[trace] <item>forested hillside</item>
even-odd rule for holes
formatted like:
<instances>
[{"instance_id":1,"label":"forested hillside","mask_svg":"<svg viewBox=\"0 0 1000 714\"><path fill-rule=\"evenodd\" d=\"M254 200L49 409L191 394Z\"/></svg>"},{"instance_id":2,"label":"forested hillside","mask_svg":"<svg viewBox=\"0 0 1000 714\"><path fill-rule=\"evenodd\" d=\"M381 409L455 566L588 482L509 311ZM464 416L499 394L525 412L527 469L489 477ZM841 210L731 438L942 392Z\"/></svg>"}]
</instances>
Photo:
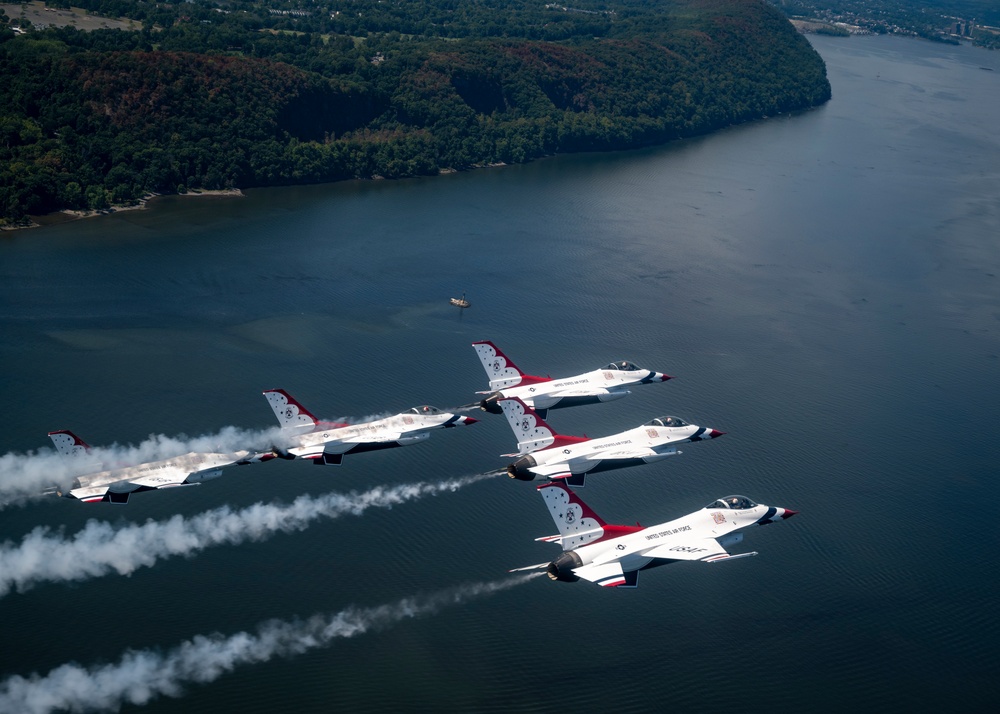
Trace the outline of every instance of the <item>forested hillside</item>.
<instances>
[{"instance_id":1,"label":"forested hillside","mask_svg":"<svg viewBox=\"0 0 1000 714\"><path fill-rule=\"evenodd\" d=\"M570 8L523 0L334 0L324 3L233 2L151 3L133 0L75 0L94 12L136 20L137 31L33 28L21 35L0 27L0 221L64 208L100 208L157 192L328 181L354 177L403 177L501 162L521 162L556 152L625 148L664 141L821 103L831 95L821 59L778 11L761 0L623 0L607 3L585 0Z\"/></svg>"}]
</instances>

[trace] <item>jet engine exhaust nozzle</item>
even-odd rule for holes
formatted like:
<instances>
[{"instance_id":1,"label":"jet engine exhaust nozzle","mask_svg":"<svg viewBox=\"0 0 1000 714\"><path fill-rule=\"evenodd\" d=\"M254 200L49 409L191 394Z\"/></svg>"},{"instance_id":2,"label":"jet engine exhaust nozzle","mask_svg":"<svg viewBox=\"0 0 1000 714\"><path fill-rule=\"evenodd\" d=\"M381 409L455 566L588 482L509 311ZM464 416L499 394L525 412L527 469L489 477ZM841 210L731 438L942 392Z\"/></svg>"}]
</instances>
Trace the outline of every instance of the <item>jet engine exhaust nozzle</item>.
<instances>
[{"instance_id":1,"label":"jet engine exhaust nozzle","mask_svg":"<svg viewBox=\"0 0 1000 714\"><path fill-rule=\"evenodd\" d=\"M273 454L279 458L287 460L293 460L297 457L286 450L280 447L276 446L272 446L271 450Z\"/></svg>"},{"instance_id":2,"label":"jet engine exhaust nozzle","mask_svg":"<svg viewBox=\"0 0 1000 714\"><path fill-rule=\"evenodd\" d=\"M572 582L578 581L580 577L573 573L573 569L581 566L582 562L579 556L573 551L566 551L559 558L549 564L546 569L547 576L553 581Z\"/></svg>"},{"instance_id":3,"label":"jet engine exhaust nozzle","mask_svg":"<svg viewBox=\"0 0 1000 714\"><path fill-rule=\"evenodd\" d=\"M531 481L535 479L536 475L529 470L538 464L533 457L529 455L520 458L507 466L506 470L509 477L515 479L525 481Z\"/></svg>"},{"instance_id":4,"label":"jet engine exhaust nozzle","mask_svg":"<svg viewBox=\"0 0 1000 714\"><path fill-rule=\"evenodd\" d=\"M480 409L486 412L496 414L502 414L503 411L498 402L501 397L500 392L494 392L479 402Z\"/></svg>"}]
</instances>

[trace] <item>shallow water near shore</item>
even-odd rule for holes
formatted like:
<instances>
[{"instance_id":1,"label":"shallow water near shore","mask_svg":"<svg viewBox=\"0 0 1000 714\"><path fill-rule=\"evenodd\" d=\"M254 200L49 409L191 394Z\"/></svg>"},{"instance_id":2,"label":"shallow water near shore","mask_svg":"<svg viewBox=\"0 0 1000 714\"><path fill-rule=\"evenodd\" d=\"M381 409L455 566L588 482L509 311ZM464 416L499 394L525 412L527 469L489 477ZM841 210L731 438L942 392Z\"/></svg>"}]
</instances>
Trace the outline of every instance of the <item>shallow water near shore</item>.
<instances>
[{"instance_id":1,"label":"shallow water near shore","mask_svg":"<svg viewBox=\"0 0 1000 714\"><path fill-rule=\"evenodd\" d=\"M1000 414L1000 138L1000 73L997 53L889 37L811 38L827 63L835 98L824 107L662 147L617 154L562 156L534 163L416 180L250 190L243 199L163 197L142 210L4 235L0 241L0 383L8 396L2 453L39 450L50 430L70 428L92 444L137 443L152 433L202 435L230 425L263 430L274 421L260 390L283 386L323 418L391 413L422 403L451 408L470 403L487 384L470 342L491 338L528 372L567 377L622 358L677 377L609 404L554 411L549 421L562 432L603 437L669 413L728 434L659 464L595 475L580 495L609 522L656 525L735 492L801 513L783 524L749 530L740 549L760 556L714 565L680 563L642 573L634 592L534 579L507 590L289 657L249 666L144 706L147 711L632 711L796 707L818 710L986 709L998 653L997 570L988 563L997 535L980 513L996 500L1000 441L991 434ZM116 662L127 648L165 651L198 634L250 631L268 618L297 619L506 576L506 569L554 559L557 547L534 540L554 527L533 485L497 477L409 503L318 522L304 530L81 582L44 584L0 598L0 680L62 665ZM126 508L42 499L0 510L0 540L18 541L39 524L75 533L92 517L123 525L255 503L463 476L503 467L513 439L499 416L476 414L481 424L442 431L411 447L349 457L340 468L281 461L236 468L203 486L135 495ZM461 311L447 303L464 292L473 306Z\"/></svg>"}]
</instances>

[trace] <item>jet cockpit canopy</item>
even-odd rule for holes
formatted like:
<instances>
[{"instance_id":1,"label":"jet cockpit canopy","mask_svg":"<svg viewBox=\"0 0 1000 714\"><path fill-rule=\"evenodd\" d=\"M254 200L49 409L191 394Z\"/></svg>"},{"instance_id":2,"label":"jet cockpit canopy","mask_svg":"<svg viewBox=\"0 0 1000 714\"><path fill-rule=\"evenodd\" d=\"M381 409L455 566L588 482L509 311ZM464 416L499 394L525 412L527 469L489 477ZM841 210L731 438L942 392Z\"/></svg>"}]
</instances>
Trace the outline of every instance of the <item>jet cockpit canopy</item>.
<instances>
[{"instance_id":1,"label":"jet cockpit canopy","mask_svg":"<svg viewBox=\"0 0 1000 714\"><path fill-rule=\"evenodd\" d=\"M715 501L705 508L716 509L743 510L753 508L758 505L748 497L740 495L731 495Z\"/></svg>"},{"instance_id":2,"label":"jet cockpit canopy","mask_svg":"<svg viewBox=\"0 0 1000 714\"><path fill-rule=\"evenodd\" d=\"M423 406L414 407L408 410L408 413L420 415L435 415L443 413L438 408L427 405L421 405Z\"/></svg>"},{"instance_id":3,"label":"jet cockpit canopy","mask_svg":"<svg viewBox=\"0 0 1000 714\"><path fill-rule=\"evenodd\" d=\"M644 424L644 426L675 427L681 427L689 425L685 421L678 417L674 416L663 416L654 419Z\"/></svg>"},{"instance_id":4,"label":"jet cockpit canopy","mask_svg":"<svg viewBox=\"0 0 1000 714\"><path fill-rule=\"evenodd\" d=\"M628 361L619 361L617 362L611 362L603 368L606 370L633 371L639 371L640 368L633 363Z\"/></svg>"}]
</instances>

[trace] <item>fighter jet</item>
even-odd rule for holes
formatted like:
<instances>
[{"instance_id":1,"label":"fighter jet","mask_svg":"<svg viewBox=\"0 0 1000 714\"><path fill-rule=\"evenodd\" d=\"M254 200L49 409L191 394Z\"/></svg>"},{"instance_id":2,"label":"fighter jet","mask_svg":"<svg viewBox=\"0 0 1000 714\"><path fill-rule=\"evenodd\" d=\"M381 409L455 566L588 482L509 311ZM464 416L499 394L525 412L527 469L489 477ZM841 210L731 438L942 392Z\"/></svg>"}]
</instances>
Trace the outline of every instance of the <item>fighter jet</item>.
<instances>
[{"instance_id":1,"label":"fighter jet","mask_svg":"<svg viewBox=\"0 0 1000 714\"><path fill-rule=\"evenodd\" d=\"M492 413L501 414L501 409L497 402L502 398L519 397L544 418L548 409L600 403L622 398L630 394L629 386L668 381L671 377L663 373L642 369L627 361L613 362L600 369L572 377L557 379L524 374L498 347L489 341L481 341L472 344L478 355L490 380L490 390L476 393L487 395L479 404L482 410Z\"/></svg>"},{"instance_id":2,"label":"fighter jet","mask_svg":"<svg viewBox=\"0 0 1000 714\"><path fill-rule=\"evenodd\" d=\"M569 488L561 482L552 482L538 486L560 534L535 540L559 543L565 552L554 561L516 569L510 572L545 569L550 579L567 582L583 579L607 587L636 587L639 571L682 560L712 563L758 555L756 551L730 555L726 548L743 541L744 534L735 532L750 525L765 525L789 518L798 511L760 505L744 496L733 495L715 501L704 508L666 523L646 528L639 526L609 525L595 513Z\"/></svg>"},{"instance_id":3,"label":"fighter jet","mask_svg":"<svg viewBox=\"0 0 1000 714\"><path fill-rule=\"evenodd\" d=\"M289 459L299 458L310 459L317 465L341 465L345 455L408 445L428 439L430 430L477 423L476 419L442 411L432 406L414 407L405 412L385 418L358 424L320 421L282 388L263 391L286 435L285 444L274 447L278 456Z\"/></svg>"},{"instance_id":4,"label":"fighter jet","mask_svg":"<svg viewBox=\"0 0 1000 714\"><path fill-rule=\"evenodd\" d=\"M271 452L254 452L242 450L228 453L207 453L193 452L162 460L98 471L77 477L67 492L55 491L61 495L90 503L100 502L126 504L131 494L136 492L198 484L222 476L222 468L232 465L242 465L270 460L276 455ZM91 447L69 430L60 430L48 433L59 453L83 460Z\"/></svg>"},{"instance_id":5,"label":"fighter jet","mask_svg":"<svg viewBox=\"0 0 1000 714\"><path fill-rule=\"evenodd\" d=\"M682 453L676 448L676 444L717 438L725 432L689 424L678 417L670 416L659 417L631 430L598 439L557 434L534 410L519 398L500 398L499 403L518 441L518 454L503 454L510 457L521 456L506 467L510 478L530 481L540 476L550 479L565 479L572 485L583 486L586 474L655 462Z\"/></svg>"}]
</instances>

